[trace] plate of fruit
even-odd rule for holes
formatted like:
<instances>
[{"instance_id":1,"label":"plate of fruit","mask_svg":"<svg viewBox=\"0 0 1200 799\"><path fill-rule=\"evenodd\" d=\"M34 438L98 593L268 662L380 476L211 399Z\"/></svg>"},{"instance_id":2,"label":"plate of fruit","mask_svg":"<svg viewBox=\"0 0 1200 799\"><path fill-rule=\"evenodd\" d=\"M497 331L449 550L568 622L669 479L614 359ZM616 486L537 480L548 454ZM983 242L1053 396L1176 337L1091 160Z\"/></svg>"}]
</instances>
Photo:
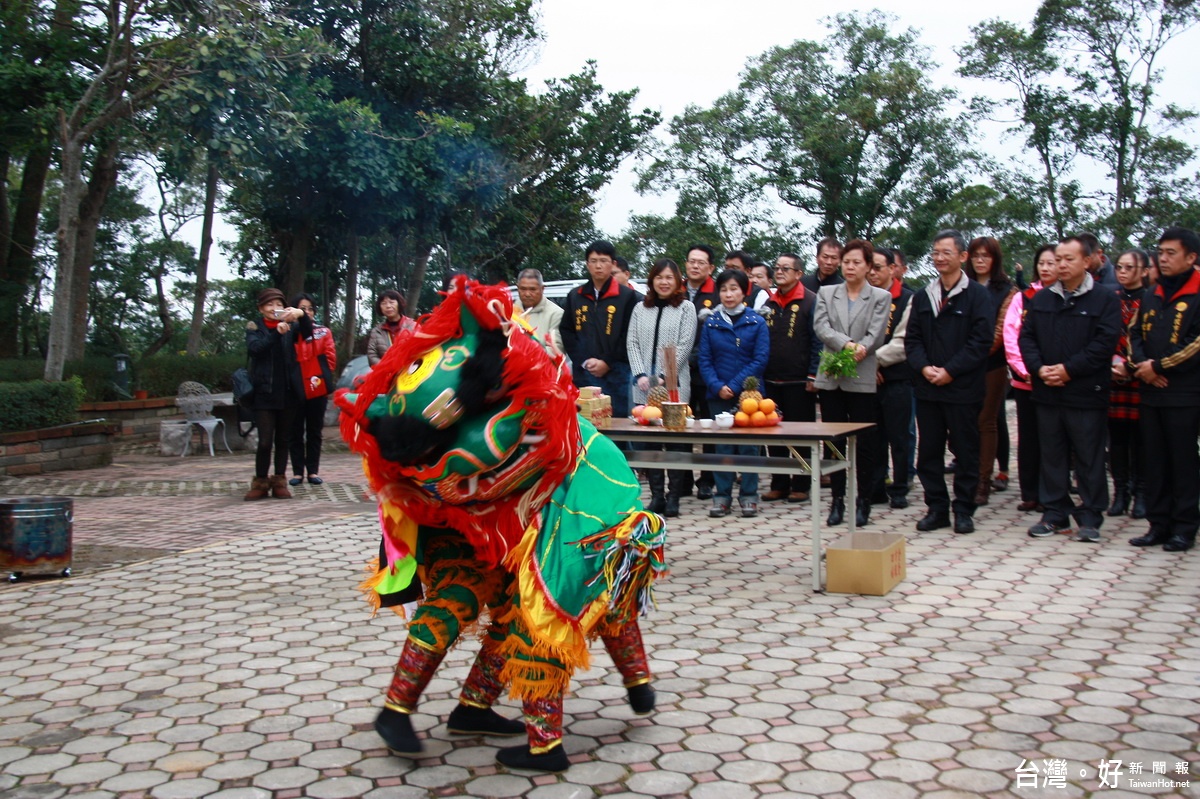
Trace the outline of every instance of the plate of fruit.
<instances>
[{"instance_id":1,"label":"plate of fruit","mask_svg":"<svg viewBox=\"0 0 1200 799\"><path fill-rule=\"evenodd\" d=\"M734 427L765 427L777 425L782 419L776 404L772 399L764 398L758 389L759 383L758 378L750 377L743 382L743 390L738 397L737 409L734 415Z\"/></svg>"}]
</instances>

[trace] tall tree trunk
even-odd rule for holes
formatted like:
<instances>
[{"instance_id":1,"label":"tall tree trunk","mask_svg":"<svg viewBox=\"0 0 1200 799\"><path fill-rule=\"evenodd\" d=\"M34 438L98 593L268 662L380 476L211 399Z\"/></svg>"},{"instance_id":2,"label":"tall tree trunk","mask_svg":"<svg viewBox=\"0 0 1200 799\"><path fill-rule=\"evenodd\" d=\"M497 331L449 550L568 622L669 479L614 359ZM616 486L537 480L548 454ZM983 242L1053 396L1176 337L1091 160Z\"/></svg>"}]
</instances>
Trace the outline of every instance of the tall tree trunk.
<instances>
[{"instance_id":1,"label":"tall tree trunk","mask_svg":"<svg viewBox=\"0 0 1200 799\"><path fill-rule=\"evenodd\" d=\"M307 272L308 256L314 227L310 221L306 220L297 227L293 229L282 282L279 287L289 302L297 294L303 291Z\"/></svg>"},{"instance_id":2,"label":"tall tree trunk","mask_svg":"<svg viewBox=\"0 0 1200 799\"><path fill-rule=\"evenodd\" d=\"M0 187L0 282L7 272L7 261L11 244L11 228L12 222L9 209L8 181L11 158L10 152L0 143Z\"/></svg>"},{"instance_id":3,"label":"tall tree trunk","mask_svg":"<svg viewBox=\"0 0 1200 799\"><path fill-rule=\"evenodd\" d=\"M413 269L410 275L406 300L407 314L414 317L419 313L418 309L428 264L433 246L424 242L419 242L416 248Z\"/></svg>"},{"instance_id":4,"label":"tall tree trunk","mask_svg":"<svg viewBox=\"0 0 1200 799\"><path fill-rule=\"evenodd\" d=\"M162 325L162 331L160 335L142 355L143 359L151 357L170 341L174 334L174 321L171 315L164 288L163 275L166 270L161 262L153 274L156 290L156 298L157 314Z\"/></svg>"},{"instance_id":5,"label":"tall tree trunk","mask_svg":"<svg viewBox=\"0 0 1200 799\"><path fill-rule=\"evenodd\" d=\"M0 252L0 320L15 320L21 317L29 286L33 279L35 267L34 253L38 234L38 224L46 180L51 160L50 142L45 140L27 154L6 253ZM18 356L18 324L0 324L0 357L6 358ZM0 250L5 243L0 239Z\"/></svg>"},{"instance_id":6,"label":"tall tree trunk","mask_svg":"<svg viewBox=\"0 0 1200 799\"><path fill-rule=\"evenodd\" d=\"M343 332L339 355L339 363L346 364L353 357L357 335L357 305L359 250L359 238L357 234L352 232L349 236L349 249L347 261L347 268L345 292L345 308L343 320Z\"/></svg>"},{"instance_id":7,"label":"tall tree trunk","mask_svg":"<svg viewBox=\"0 0 1200 799\"><path fill-rule=\"evenodd\" d=\"M73 270L75 265L75 250L79 225L79 204L83 193L82 168L84 139L70 133L64 119L61 164L62 186L60 200L59 226L56 232L57 254L53 298L44 377L47 381L61 381L71 339Z\"/></svg>"},{"instance_id":8,"label":"tall tree trunk","mask_svg":"<svg viewBox=\"0 0 1200 799\"><path fill-rule=\"evenodd\" d=\"M74 271L72 275L71 304L72 323L67 356L67 360L78 360L84 358L89 303L91 267L95 256L95 243L106 198L117 181L117 156L120 150L120 139L114 137L97 155L87 187L80 203Z\"/></svg>"},{"instance_id":9,"label":"tall tree trunk","mask_svg":"<svg viewBox=\"0 0 1200 799\"><path fill-rule=\"evenodd\" d=\"M217 166L210 151L205 184L205 200L199 256L196 267L196 284L192 316L186 348L187 355L194 356L199 355L208 285L207 272L213 239L212 235L219 176Z\"/></svg>"}]
</instances>

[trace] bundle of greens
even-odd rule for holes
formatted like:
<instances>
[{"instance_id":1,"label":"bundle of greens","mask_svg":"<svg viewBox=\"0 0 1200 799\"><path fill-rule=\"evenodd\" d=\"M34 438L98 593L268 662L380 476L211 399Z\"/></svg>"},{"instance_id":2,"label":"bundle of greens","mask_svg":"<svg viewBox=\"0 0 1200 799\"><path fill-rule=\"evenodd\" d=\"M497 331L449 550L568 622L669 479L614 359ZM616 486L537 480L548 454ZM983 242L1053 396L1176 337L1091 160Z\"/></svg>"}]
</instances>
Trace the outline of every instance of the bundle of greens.
<instances>
[{"instance_id":1,"label":"bundle of greens","mask_svg":"<svg viewBox=\"0 0 1200 799\"><path fill-rule=\"evenodd\" d=\"M835 378L858 378L857 363L854 356L854 351L844 349L836 352L822 351L820 355L820 372L828 377Z\"/></svg>"}]
</instances>

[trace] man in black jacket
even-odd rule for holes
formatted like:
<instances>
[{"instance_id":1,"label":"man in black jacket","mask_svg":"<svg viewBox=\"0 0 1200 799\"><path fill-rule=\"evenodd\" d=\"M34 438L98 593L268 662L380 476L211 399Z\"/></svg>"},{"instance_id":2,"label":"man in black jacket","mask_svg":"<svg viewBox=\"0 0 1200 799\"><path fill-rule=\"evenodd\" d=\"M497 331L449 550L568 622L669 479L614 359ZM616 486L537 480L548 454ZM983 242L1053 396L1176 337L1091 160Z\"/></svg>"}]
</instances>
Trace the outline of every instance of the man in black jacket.
<instances>
[{"instance_id":1,"label":"man in black jacket","mask_svg":"<svg viewBox=\"0 0 1200 799\"><path fill-rule=\"evenodd\" d=\"M888 291L892 298L883 343L875 353L878 366L876 400L877 423L879 430L875 472L872 482L871 503L889 502L891 507L901 509L908 507L909 473L909 432L913 419L912 371L907 362L905 339L910 316L913 292L894 276L895 253L887 247L876 247L866 280L874 287ZM892 480L890 485L886 485L889 447L891 452Z\"/></svg>"},{"instance_id":2,"label":"man in black jacket","mask_svg":"<svg viewBox=\"0 0 1200 799\"><path fill-rule=\"evenodd\" d=\"M1105 450L1112 359L1122 328L1121 306L1116 294L1097 283L1087 269L1091 255L1090 246L1081 237L1064 238L1056 248L1058 282L1034 295L1027 304L1019 338L1020 351L1032 381L1032 398L1036 406L1041 462L1039 500L1045 509L1040 521L1028 530L1030 537L1048 537L1067 529L1072 513L1080 524L1074 540L1093 543L1099 542L1099 530L1108 501ZM1075 457L1081 505L1076 509L1069 493L1072 453Z\"/></svg>"},{"instance_id":3,"label":"man in black jacket","mask_svg":"<svg viewBox=\"0 0 1200 799\"><path fill-rule=\"evenodd\" d=\"M766 320L769 329L770 351L764 375L766 396L775 401L784 419L788 421L815 421L816 405L815 380L822 344L814 333L813 322L817 293L806 290L800 281L802 269L799 257L793 253L783 253L776 259L774 270L776 289L770 296L760 312ZM808 501L812 479L807 475L772 475L771 490L762 496L763 501L785 500L795 503ZM773 451L769 454L786 457L786 451Z\"/></svg>"},{"instance_id":4,"label":"man in black jacket","mask_svg":"<svg viewBox=\"0 0 1200 799\"><path fill-rule=\"evenodd\" d=\"M913 369L918 431L917 472L924 488L928 514L915 525L919 532L950 526L951 501L943 476L947 439L956 457L953 507L955 533L973 533L974 500L979 480L979 443L978 418L984 398L986 361L993 339L994 327L990 312L991 303L986 289L962 270L968 256L966 239L956 230L944 230L935 236L931 259L940 276L914 296L904 344L909 366Z\"/></svg>"},{"instance_id":5,"label":"man in black jacket","mask_svg":"<svg viewBox=\"0 0 1200 799\"><path fill-rule=\"evenodd\" d=\"M1142 384L1139 414L1139 431L1145 456L1143 466L1150 526L1149 532L1129 542L1138 547L1162 544L1165 551L1185 551L1193 547L1200 524L1200 454L1197 449L1197 437L1200 433L1200 272L1195 271L1200 250L1200 236L1187 228L1171 227L1159 239L1159 281L1154 290L1147 292L1129 330L1130 360L1126 368Z\"/></svg>"},{"instance_id":6,"label":"man in black jacket","mask_svg":"<svg viewBox=\"0 0 1200 799\"><path fill-rule=\"evenodd\" d=\"M840 269L843 245L836 239L829 236L820 240L816 246L816 269L803 277L802 282L807 291L811 292L814 296L818 294L820 288L840 284L844 282Z\"/></svg>"},{"instance_id":7,"label":"man in black jacket","mask_svg":"<svg viewBox=\"0 0 1200 799\"><path fill-rule=\"evenodd\" d=\"M636 299L634 290L620 284L613 276L616 254L614 246L608 241L599 240L589 245L585 255L590 280L568 294L564 302L564 312L560 325L560 338L563 349L572 362L573 376L576 386L598 386L611 397L613 414L620 419L629 415L631 378L626 345L626 334Z\"/></svg>"}]
</instances>

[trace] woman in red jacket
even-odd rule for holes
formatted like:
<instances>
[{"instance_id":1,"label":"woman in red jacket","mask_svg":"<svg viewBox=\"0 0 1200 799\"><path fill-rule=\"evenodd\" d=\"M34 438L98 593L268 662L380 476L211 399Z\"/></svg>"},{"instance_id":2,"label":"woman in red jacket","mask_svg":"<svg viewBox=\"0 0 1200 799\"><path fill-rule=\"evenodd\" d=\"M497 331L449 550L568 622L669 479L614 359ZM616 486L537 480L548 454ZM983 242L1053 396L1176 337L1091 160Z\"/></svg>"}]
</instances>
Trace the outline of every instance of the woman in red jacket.
<instances>
[{"instance_id":1,"label":"woman in red jacket","mask_svg":"<svg viewBox=\"0 0 1200 799\"><path fill-rule=\"evenodd\" d=\"M312 336L296 338L295 346L296 360L299 366L304 390L304 400L294 418L290 447L293 475L288 484L294 486L301 485L306 473L309 484L320 485L324 481L318 474L325 414L328 398L334 386L334 374L336 370L336 355L332 332L329 328L317 325L314 320ZM304 311L312 320L315 316L315 302L311 295L303 293L294 298L292 306Z\"/></svg>"}]
</instances>

